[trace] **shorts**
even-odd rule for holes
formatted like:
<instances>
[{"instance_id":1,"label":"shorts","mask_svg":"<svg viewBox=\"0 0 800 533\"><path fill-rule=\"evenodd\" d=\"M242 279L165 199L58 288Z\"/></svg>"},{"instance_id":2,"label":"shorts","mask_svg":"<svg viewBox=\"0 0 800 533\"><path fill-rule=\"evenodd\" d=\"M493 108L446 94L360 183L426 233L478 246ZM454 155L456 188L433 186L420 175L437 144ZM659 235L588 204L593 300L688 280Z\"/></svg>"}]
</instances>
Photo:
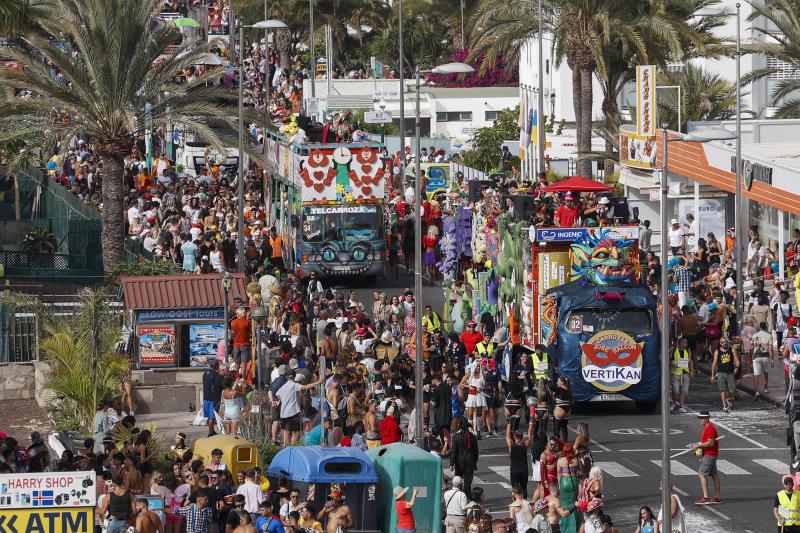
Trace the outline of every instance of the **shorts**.
<instances>
[{"instance_id":1,"label":"shorts","mask_svg":"<svg viewBox=\"0 0 800 533\"><path fill-rule=\"evenodd\" d=\"M492 393L485 394L486 398L487 408L492 409L498 409L501 405L501 403L496 392L490 392Z\"/></svg>"},{"instance_id":2,"label":"shorts","mask_svg":"<svg viewBox=\"0 0 800 533\"><path fill-rule=\"evenodd\" d=\"M703 455L700 460L700 464L698 474L707 476L714 477L718 475L717 468L717 457L709 455Z\"/></svg>"},{"instance_id":3,"label":"shorts","mask_svg":"<svg viewBox=\"0 0 800 533\"><path fill-rule=\"evenodd\" d=\"M693 352L695 351L697 346L699 334L695 335L686 335L682 336L687 340L687 345L690 351Z\"/></svg>"},{"instance_id":4,"label":"shorts","mask_svg":"<svg viewBox=\"0 0 800 533\"><path fill-rule=\"evenodd\" d=\"M297 432L301 431L302 427L302 415L299 413L290 417L280 419L280 425L281 429L292 432Z\"/></svg>"},{"instance_id":5,"label":"shorts","mask_svg":"<svg viewBox=\"0 0 800 533\"><path fill-rule=\"evenodd\" d=\"M688 396L689 392L689 388L690 378L689 374L684 373L680 375L671 374L672 394L676 396Z\"/></svg>"},{"instance_id":6,"label":"shorts","mask_svg":"<svg viewBox=\"0 0 800 533\"><path fill-rule=\"evenodd\" d=\"M251 355L250 346L243 346L239 347L233 347L233 356L234 360L237 364L241 364L250 359Z\"/></svg>"},{"instance_id":7,"label":"shorts","mask_svg":"<svg viewBox=\"0 0 800 533\"><path fill-rule=\"evenodd\" d=\"M209 400L203 400L203 416L208 419L216 420L216 413L215 409L214 402Z\"/></svg>"},{"instance_id":8,"label":"shorts","mask_svg":"<svg viewBox=\"0 0 800 533\"><path fill-rule=\"evenodd\" d=\"M280 404L276 405L278 406L270 406L270 417L273 422L276 422L280 420Z\"/></svg>"},{"instance_id":9,"label":"shorts","mask_svg":"<svg viewBox=\"0 0 800 533\"><path fill-rule=\"evenodd\" d=\"M736 389L735 379L733 373L720 372L716 373L718 387L720 392L729 392L733 393Z\"/></svg>"},{"instance_id":10,"label":"shorts","mask_svg":"<svg viewBox=\"0 0 800 533\"><path fill-rule=\"evenodd\" d=\"M761 375L767 372L770 364L770 358L767 356L759 356L753 358L753 375L757 376Z\"/></svg>"}]
</instances>

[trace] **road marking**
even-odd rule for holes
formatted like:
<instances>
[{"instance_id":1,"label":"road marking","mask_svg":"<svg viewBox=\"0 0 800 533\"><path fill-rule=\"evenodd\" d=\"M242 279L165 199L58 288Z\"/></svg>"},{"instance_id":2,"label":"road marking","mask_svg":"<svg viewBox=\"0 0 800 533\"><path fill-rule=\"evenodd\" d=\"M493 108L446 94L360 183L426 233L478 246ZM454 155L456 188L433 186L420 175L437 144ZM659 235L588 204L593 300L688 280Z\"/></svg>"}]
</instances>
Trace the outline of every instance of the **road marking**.
<instances>
[{"instance_id":1,"label":"road marking","mask_svg":"<svg viewBox=\"0 0 800 533\"><path fill-rule=\"evenodd\" d=\"M472 485L479 485L486 484L486 483L476 476L473 476Z\"/></svg>"},{"instance_id":2,"label":"road marking","mask_svg":"<svg viewBox=\"0 0 800 533\"><path fill-rule=\"evenodd\" d=\"M492 484L499 485L504 488L509 490L512 488L510 484L504 481L487 482L482 480L476 476L473 476L473 486L482 485L487 485ZM502 466L498 467L488 467L492 470L499 474L496 469L506 469L506 473L504 477L507 479L509 478L508 471L511 468L507 466L505 467Z\"/></svg>"},{"instance_id":3,"label":"road marking","mask_svg":"<svg viewBox=\"0 0 800 533\"><path fill-rule=\"evenodd\" d=\"M680 462L676 460L670 460L670 470L672 475L681 476L687 476L689 475L696 476L697 472ZM661 460L651 460L651 462L655 464L661 469L662 462Z\"/></svg>"},{"instance_id":4,"label":"road marking","mask_svg":"<svg viewBox=\"0 0 800 533\"><path fill-rule=\"evenodd\" d=\"M729 461L725 460L717 460L717 469L724 474L729 475L748 475L752 473L749 472Z\"/></svg>"},{"instance_id":5,"label":"road marking","mask_svg":"<svg viewBox=\"0 0 800 533\"><path fill-rule=\"evenodd\" d=\"M602 444L595 438L591 438L591 442L590 447L593 446L599 448L604 451L607 452L611 452L612 450L606 446ZM578 432L576 428L572 427L570 428L569 428L573 433L578 434Z\"/></svg>"},{"instance_id":6,"label":"road marking","mask_svg":"<svg viewBox=\"0 0 800 533\"><path fill-rule=\"evenodd\" d=\"M752 459L753 462L762 466L776 473L781 474L788 474L789 468L784 462L776 459Z\"/></svg>"},{"instance_id":7,"label":"road marking","mask_svg":"<svg viewBox=\"0 0 800 533\"><path fill-rule=\"evenodd\" d=\"M615 478L634 477L639 477L639 475L620 464L616 462L595 462L594 465L600 468L605 473Z\"/></svg>"},{"instance_id":8,"label":"road marking","mask_svg":"<svg viewBox=\"0 0 800 533\"><path fill-rule=\"evenodd\" d=\"M733 448L725 447L723 451L760 451L764 450L773 451L785 451L787 447L768 447L764 448L742 447L737 447ZM662 448L638 448L636 449L624 449L616 450L617 453L646 452L661 452ZM687 448L671 448L671 452L683 451ZM482 453L480 457L485 457ZM503 455L501 456L505 457L508 455ZM600 452L592 452L595 453L602 453Z\"/></svg>"},{"instance_id":9,"label":"road marking","mask_svg":"<svg viewBox=\"0 0 800 533\"><path fill-rule=\"evenodd\" d=\"M510 479L510 466L489 466L489 469L493 471L505 479Z\"/></svg>"},{"instance_id":10,"label":"road marking","mask_svg":"<svg viewBox=\"0 0 800 533\"><path fill-rule=\"evenodd\" d=\"M709 511L716 515L725 520L730 520L730 517L721 512L716 510L712 505L706 505L702 506L697 506ZM673 490L680 495L687 498L689 497L689 494L682 490L678 487L673 484ZM685 502L688 504L691 502ZM685 506L687 509L689 508Z\"/></svg>"}]
</instances>

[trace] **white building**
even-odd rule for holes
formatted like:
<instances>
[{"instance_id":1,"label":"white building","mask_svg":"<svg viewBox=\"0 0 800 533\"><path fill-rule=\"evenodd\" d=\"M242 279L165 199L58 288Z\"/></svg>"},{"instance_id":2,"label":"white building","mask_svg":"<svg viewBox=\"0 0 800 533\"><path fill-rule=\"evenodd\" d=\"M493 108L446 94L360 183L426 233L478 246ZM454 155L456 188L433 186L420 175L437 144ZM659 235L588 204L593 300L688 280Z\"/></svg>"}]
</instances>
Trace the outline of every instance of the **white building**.
<instances>
[{"instance_id":1,"label":"white building","mask_svg":"<svg viewBox=\"0 0 800 533\"><path fill-rule=\"evenodd\" d=\"M491 126L501 110L508 108L513 110L519 103L519 91L517 87L455 88L442 88L423 84L420 93L420 128L422 137L468 138L479 128ZM317 80L315 88L320 110L330 112L359 109L379 110L381 105L392 115L396 126L400 125L400 80L371 79L365 80L338 79L332 80L329 93L327 81ZM416 103L415 80L405 80L404 105L406 134L413 134L415 126L415 113ZM304 80L304 95L311 95L310 80Z\"/></svg>"}]
</instances>

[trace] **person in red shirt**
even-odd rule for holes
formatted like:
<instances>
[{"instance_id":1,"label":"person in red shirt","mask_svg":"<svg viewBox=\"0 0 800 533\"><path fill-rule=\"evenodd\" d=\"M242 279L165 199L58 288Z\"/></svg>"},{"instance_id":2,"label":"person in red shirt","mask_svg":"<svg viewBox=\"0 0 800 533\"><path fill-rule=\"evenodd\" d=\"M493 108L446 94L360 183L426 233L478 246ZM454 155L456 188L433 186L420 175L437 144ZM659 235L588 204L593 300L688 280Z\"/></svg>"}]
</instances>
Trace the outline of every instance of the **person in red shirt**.
<instances>
[{"instance_id":1,"label":"person in red shirt","mask_svg":"<svg viewBox=\"0 0 800 533\"><path fill-rule=\"evenodd\" d=\"M399 424L395 414L397 408L394 401L390 401L386 410L386 415L380 423L381 444L384 445L396 442L399 442L401 437Z\"/></svg>"},{"instance_id":2,"label":"person in red shirt","mask_svg":"<svg viewBox=\"0 0 800 533\"><path fill-rule=\"evenodd\" d=\"M565 204L558 208L555 214L554 221L555 225L559 227L575 227L579 219L580 211L574 201L572 193L569 192L564 196Z\"/></svg>"},{"instance_id":3,"label":"person in red shirt","mask_svg":"<svg viewBox=\"0 0 800 533\"><path fill-rule=\"evenodd\" d=\"M695 502L698 505L718 504L721 502L720 495L720 478L717 468L717 461L719 449L718 436L717 430L710 422L710 415L708 411L700 411L697 415L703 427L700 443L691 445L693 451L701 450L701 463L698 471L703 497ZM714 484L714 498L708 498L708 484L707 477L711 477Z\"/></svg>"},{"instance_id":4,"label":"person in red shirt","mask_svg":"<svg viewBox=\"0 0 800 533\"><path fill-rule=\"evenodd\" d=\"M467 331L461 333L461 339L464 344L468 354L473 354L476 346L483 338L482 334L476 331L477 323L472 319L467 325Z\"/></svg>"},{"instance_id":5,"label":"person in red shirt","mask_svg":"<svg viewBox=\"0 0 800 533\"><path fill-rule=\"evenodd\" d=\"M395 487L393 491L397 516L397 522L396 531L399 533L416 533L415 521L412 508L415 504L416 498L419 490L415 487L412 492L412 496L410 500L406 501L404 497L408 490L408 487Z\"/></svg>"},{"instance_id":6,"label":"person in red shirt","mask_svg":"<svg viewBox=\"0 0 800 533\"><path fill-rule=\"evenodd\" d=\"M237 318L231 321L230 325L233 341L233 358L239 367L241 376L246 379L248 375L251 353L250 347L251 327L251 322L245 317L246 311L244 307L240 307L236 309Z\"/></svg>"}]
</instances>

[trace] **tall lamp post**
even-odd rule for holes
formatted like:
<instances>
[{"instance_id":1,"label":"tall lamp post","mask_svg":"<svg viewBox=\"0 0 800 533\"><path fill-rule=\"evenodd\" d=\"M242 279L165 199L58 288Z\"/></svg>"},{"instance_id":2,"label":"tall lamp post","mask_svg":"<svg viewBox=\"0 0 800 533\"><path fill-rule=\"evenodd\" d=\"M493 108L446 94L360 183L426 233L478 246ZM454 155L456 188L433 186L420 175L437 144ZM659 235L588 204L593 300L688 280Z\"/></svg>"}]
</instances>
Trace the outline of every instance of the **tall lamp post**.
<instances>
[{"instance_id":1,"label":"tall lamp post","mask_svg":"<svg viewBox=\"0 0 800 533\"><path fill-rule=\"evenodd\" d=\"M244 164L243 85L244 81L243 71L244 53L244 28L264 29L285 28L286 24L277 20L270 20L260 21L252 25L243 25L243 19L239 18L237 23L238 27L239 47L238 92L238 167L237 190L237 271L243 271L244 259L245 252L244 247L244 189L245 185Z\"/></svg>"},{"instance_id":2,"label":"tall lamp post","mask_svg":"<svg viewBox=\"0 0 800 533\"><path fill-rule=\"evenodd\" d=\"M405 108L404 99L405 87L404 70L403 25L403 0L399 0L398 5L398 21L399 67L399 78L400 82L399 89L400 125L399 139L400 141L400 171L402 175L405 170Z\"/></svg>"},{"instance_id":3,"label":"tall lamp post","mask_svg":"<svg viewBox=\"0 0 800 533\"><path fill-rule=\"evenodd\" d=\"M660 208L661 212L661 237L660 241L661 255L661 379L661 403L662 487L663 531L671 531L671 513L665 510L671 509L670 448L669 444L670 416L669 402L670 394L670 326L668 268L668 215L667 211L668 195L668 143L673 142L705 142L729 140L736 137L735 133L722 129L701 130L696 133L670 138L666 125L662 130L663 137L662 142L663 157L662 164Z\"/></svg>"},{"instance_id":4,"label":"tall lamp post","mask_svg":"<svg viewBox=\"0 0 800 533\"><path fill-rule=\"evenodd\" d=\"M268 37L270 30L284 29L288 27L285 23L279 20L266 20L266 19L253 25L256 28L264 29L265 49L265 115L268 121L270 120L269 113L269 99L271 80L271 72L269 62L269 52L270 50ZM265 1L265 16L266 14L266 3Z\"/></svg>"},{"instance_id":5,"label":"tall lamp post","mask_svg":"<svg viewBox=\"0 0 800 533\"><path fill-rule=\"evenodd\" d=\"M232 282L232 277L230 272L225 271L221 277L221 284L223 291L223 313L225 348L225 354L226 358L231 351L230 348L230 331L228 317L229 312L228 297Z\"/></svg>"},{"instance_id":6,"label":"tall lamp post","mask_svg":"<svg viewBox=\"0 0 800 533\"><path fill-rule=\"evenodd\" d=\"M420 152L420 78L421 74L467 74L475 72L474 68L464 63L454 62L437 66L429 70L421 70L418 64L415 73L416 85L415 130L415 210L414 218L415 226L415 240L414 287L416 312L415 335L415 414L415 424L418 446L423 447L422 435L424 422L423 409L423 346L422 323L422 261L421 232L422 188Z\"/></svg>"}]
</instances>

